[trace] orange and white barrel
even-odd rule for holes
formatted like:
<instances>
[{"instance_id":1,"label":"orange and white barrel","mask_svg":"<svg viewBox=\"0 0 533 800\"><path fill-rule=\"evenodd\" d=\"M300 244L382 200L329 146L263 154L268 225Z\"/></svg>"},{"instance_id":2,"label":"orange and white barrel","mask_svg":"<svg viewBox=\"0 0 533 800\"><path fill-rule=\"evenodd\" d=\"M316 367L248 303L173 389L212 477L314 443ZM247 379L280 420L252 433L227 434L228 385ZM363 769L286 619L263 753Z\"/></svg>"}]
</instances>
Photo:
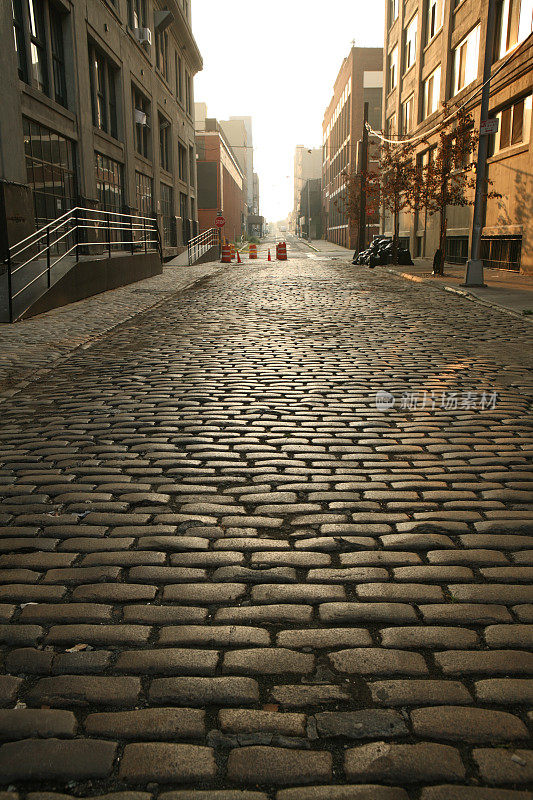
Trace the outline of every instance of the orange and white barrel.
<instances>
[{"instance_id":1,"label":"orange and white barrel","mask_svg":"<svg viewBox=\"0 0 533 800\"><path fill-rule=\"evenodd\" d=\"M279 242L276 246L276 256L277 260L287 260L287 254L286 243L284 242Z\"/></svg>"},{"instance_id":2,"label":"orange and white barrel","mask_svg":"<svg viewBox=\"0 0 533 800\"><path fill-rule=\"evenodd\" d=\"M250 244L249 247L249 259L257 259L257 245L255 244Z\"/></svg>"},{"instance_id":3,"label":"orange and white barrel","mask_svg":"<svg viewBox=\"0 0 533 800\"><path fill-rule=\"evenodd\" d=\"M223 244L222 247L221 262L224 263L231 263L232 258L231 255L231 249L229 245L227 244Z\"/></svg>"}]
</instances>

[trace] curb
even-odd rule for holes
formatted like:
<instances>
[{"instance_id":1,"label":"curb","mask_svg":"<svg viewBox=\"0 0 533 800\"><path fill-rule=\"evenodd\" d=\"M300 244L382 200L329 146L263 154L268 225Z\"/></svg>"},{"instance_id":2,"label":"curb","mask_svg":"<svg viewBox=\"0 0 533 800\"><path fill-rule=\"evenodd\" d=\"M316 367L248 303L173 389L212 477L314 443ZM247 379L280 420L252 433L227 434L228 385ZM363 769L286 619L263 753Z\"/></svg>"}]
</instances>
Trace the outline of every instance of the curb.
<instances>
[{"instance_id":1,"label":"curb","mask_svg":"<svg viewBox=\"0 0 533 800\"><path fill-rule=\"evenodd\" d=\"M529 316L492 301L488 301L475 295L464 289L453 286L434 283L430 278L426 278L406 272L400 272L390 268L385 268L385 272L397 276L415 283L422 283L443 291L458 295L467 300L478 303L488 308L505 313L533 325L533 317Z\"/></svg>"}]
</instances>

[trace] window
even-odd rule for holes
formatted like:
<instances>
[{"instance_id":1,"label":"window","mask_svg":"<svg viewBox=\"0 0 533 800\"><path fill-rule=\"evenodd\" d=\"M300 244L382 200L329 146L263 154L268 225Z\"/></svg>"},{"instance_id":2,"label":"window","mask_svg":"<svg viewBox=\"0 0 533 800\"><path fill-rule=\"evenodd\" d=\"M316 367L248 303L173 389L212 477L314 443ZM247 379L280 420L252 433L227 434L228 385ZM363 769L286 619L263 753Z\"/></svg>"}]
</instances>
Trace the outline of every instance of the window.
<instances>
[{"instance_id":1,"label":"window","mask_svg":"<svg viewBox=\"0 0 533 800\"><path fill-rule=\"evenodd\" d=\"M179 101L183 104L183 73L182 60L178 53L175 53L175 61L176 83L176 95Z\"/></svg>"},{"instance_id":2,"label":"window","mask_svg":"<svg viewBox=\"0 0 533 800\"><path fill-rule=\"evenodd\" d=\"M173 191L171 186L162 183L160 184L161 196L160 203L162 219L163 244L167 246L175 246L176 242L176 222L173 207Z\"/></svg>"},{"instance_id":3,"label":"window","mask_svg":"<svg viewBox=\"0 0 533 800\"><path fill-rule=\"evenodd\" d=\"M398 0L388 0L388 7L389 17L388 15L389 27L396 20L398 16L399 4Z\"/></svg>"},{"instance_id":4,"label":"window","mask_svg":"<svg viewBox=\"0 0 533 800\"><path fill-rule=\"evenodd\" d=\"M186 70L185 75L185 80L186 102L186 110L187 114L191 115L192 105L192 82L190 74Z\"/></svg>"},{"instance_id":5,"label":"window","mask_svg":"<svg viewBox=\"0 0 533 800\"><path fill-rule=\"evenodd\" d=\"M158 31L156 28L155 35L156 67L166 80L168 77L168 63L167 59L168 41L168 35L166 31Z\"/></svg>"},{"instance_id":6,"label":"window","mask_svg":"<svg viewBox=\"0 0 533 800\"><path fill-rule=\"evenodd\" d=\"M502 58L509 50L522 41L532 32L533 26L533 4L532 0L497 0L496 11L495 60Z\"/></svg>"},{"instance_id":7,"label":"window","mask_svg":"<svg viewBox=\"0 0 533 800\"><path fill-rule=\"evenodd\" d=\"M192 145L189 148L189 183L191 187L195 187L195 162L194 149Z\"/></svg>"},{"instance_id":8,"label":"window","mask_svg":"<svg viewBox=\"0 0 533 800\"><path fill-rule=\"evenodd\" d=\"M398 49L396 45L388 56L388 92L392 91L396 86L397 82L398 62Z\"/></svg>"},{"instance_id":9,"label":"window","mask_svg":"<svg viewBox=\"0 0 533 800\"><path fill-rule=\"evenodd\" d=\"M53 6L50 6L50 32L51 44L52 66L55 100L65 107L67 103L65 73L65 63L63 43L63 18Z\"/></svg>"},{"instance_id":10,"label":"window","mask_svg":"<svg viewBox=\"0 0 533 800\"><path fill-rule=\"evenodd\" d=\"M23 117L23 132L27 177L27 181L33 190L34 206L36 225L40 227L77 205L77 198L74 143L49 129Z\"/></svg>"},{"instance_id":11,"label":"window","mask_svg":"<svg viewBox=\"0 0 533 800\"><path fill-rule=\"evenodd\" d=\"M152 179L148 175L135 171L136 191L136 195L137 209L140 216L152 216L153 212L152 183Z\"/></svg>"},{"instance_id":12,"label":"window","mask_svg":"<svg viewBox=\"0 0 533 800\"><path fill-rule=\"evenodd\" d=\"M396 115L394 112L386 121L386 138L396 139L397 135L397 120Z\"/></svg>"},{"instance_id":13,"label":"window","mask_svg":"<svg viewBox=\"0 0 533 800\"><path fill-rule=\"evenodd\" d=\"M404 31L404 73L415 63L416 55L417 20L417 16L416 13Z\"/></svg>"},{"instance_id":14,"label":"window","mask_svg":"<svg viewBox=\"0 0 533 800\"><path fill-rule=\"evenodd\" d=\"M522 236L494 236L492 237L482 237L480 245L480 256L483 261L486 268L507 269L505 270L520 272Z\"/></svg>"},{"instance_id":15,"label":"window","mask_svg":"<svg viewBox=\"0 0 533 800\"><path fill-rule=\"evenodd\" d=\"M440 91L441 68L440 64L423 83L424 93L423 118L425 119L439 109Z\"/></svg>"},{"instance_id":16,"label":"window","mask_svg":"<svg viewBox=\"0 0 533 800\"><path fill-rule=\"evenodd\" d=\"M95 152L95 165L98 206L101 210L107 210L121 213L124 206L123 167L120 163L115 161L108 157Z\"/></svg>"},{"instance_id":17,"label":"window","mask_svg":"<svg viewBox=\"0 0 533 800\"><path fill-rule=\"evenodd\" d=\"M180 193L180 216L182 220L184 220L188 218L187 207L187 195L183 193Z\"/></svg>"},{"instance_id":18,"label":"window","mask_svg":"<svg viewBox=\"0 0 533 800\"><path fill-rule=\"evenodd\" d=\"M161 168L167 171L171 171L171 123L167 118L158 113L160 149L160 164Z\"/></svg>"},{"instance_id":19,"label":"window","mask_svg":"<svg viewBox=\"0 0 533 800\"><path fill-rule=\"evenodd\" d=\"M118 71L105 54L91 42L89 42L89 68L91 91L93 125L114 137L118 138L117 117L116 82Z\"/></svg>"},{"instance_id":20,"label":"window","mask_svg":"<svg viewBox=\"0 0 533 800\"><path fill-rule=\"evenodd\" d=\"M146 27L146 0L127 0L128 20L129 27L133 29Z\"/></svg>"},{"instance_id":21,"label":"window","mask_svg":"<svg viewBox=\"0 0 533 800\"><path fill-rule=\"evenodd\" d=\"M498 152L512 146L529 143L530 136L532 103L532 95L518 99L511 105L501 110L495 115L499 122L499 129L497 133L491 136L489 150L490 156Z\"/></svg>"},{"instance_id":22,"label":"window","mask_svg":"<svg viewBox=\"0 0 533 800\"><path fill-rule=\"evenodd\" d=\"M434 36L440 31L443 23L444 0L426 0L426 43L429 43Z\"/></svg>"},{"instance_id":23,"label":"window","mask_svg":"<svg viewBox=\"0 0 533 800\"><path fill-rule=\"evenodd\" d=\"M407 134L412 130L413 122L414 100L414 95L412 95L402 104L401 111L401 130L402 134Z\"/></svg>"},{"instance_id":24,"label":"window","mask_svg":"<svg viewBox=\"0 0 533 800\"><path fill-rule=\"evenodd\" d=\"M135 137L135 149L141 155L147 158L149 157L149 134L150 112L150 101L133 85L132 90Z\"/></svg>"},{"instance_id":25,"label":"window","mask_svg":"<svg viewBox=\"0 0 533 800\"><path fill-rule=\"evenodd\" d=\"M48 94L48 82L47 67L44 4L42 0L28 0L30 40L30 47L32 78L37 88L43 93Z\"/></svg>"},{"instance_id":26,"label":"window","mask_svg":"<svg viewBox=\"0 0 533 800\"><path fill-rule=\"evenodd\" d=\"M478 25L470 32L454 50L453 75L453 94L456 94L477 78L478 70L479 42L479 35L480 29Z\"/></svg>"},{"instance_id":27,"label":"window","mask_svg":"<svg viewBox=\"0 0 533 800\"><path fill-rule=\"evenodd\" d=\"M181 181L187 182L187 150L184 145L178 142L178 175Z\"/></svg>"},{"instance_id":28,"label":"window","mask_svg":"<svg viewBox=\"0 0 533 800\"><path fill-rule=\"evenodd\" d=\"M24 32L24 19L22 9L22 0L12 0L12 6L15 49L17 54L18 70L19 78L25 82L28 82L28 77L26 55L26 50Z\"/></svg>"}]
</instances>

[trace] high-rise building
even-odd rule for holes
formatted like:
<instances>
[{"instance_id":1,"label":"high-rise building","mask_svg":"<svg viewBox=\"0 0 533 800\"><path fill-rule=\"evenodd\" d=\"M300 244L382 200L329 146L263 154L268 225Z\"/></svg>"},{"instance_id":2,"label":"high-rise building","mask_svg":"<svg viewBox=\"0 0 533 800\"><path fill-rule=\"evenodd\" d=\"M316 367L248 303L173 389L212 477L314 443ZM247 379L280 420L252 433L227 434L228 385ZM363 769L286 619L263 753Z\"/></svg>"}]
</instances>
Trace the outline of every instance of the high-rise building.
<instances>
[{"instance_id":1,"label":"high-rise building","mask_svg":"<svg viewBox=\"0 0 533 800\"><path fill-rule=\"evenodd\" d=\"M358 231L357 224L346 215L343 199L346 188L346 175L357 171L358 142L362 137L364 114L364 105L368 102L368 118L371 125L380 127L383 85L383 48L360 48L352 47L341 67L334 85L334 93L323 119L323 181L324 235L327 240L349 248L355 247Z\"/></svg>"},{"instance_id":2,"label":"high-rise building","mask_svg":"<svg viewBox=\"0 0 533 800\"><path fill-rule=\"evenodd\" d=\"M75 206L88 206L102 210L157 215L166 256L180 252L197 227L193 79L203 62L192 32L190 0L88 0L76 3L51 0L15 0L0 3L0 67L2 75L2 113L0 117L0 189L2 193L0 229L3 248ZM17 209L10 206L13 196L10 181L19 186ZM11 222L23 206L28 210L18 227Z\"/></svg>"},{"instance_id":3,"label":"high-rise building","mask_svg":"<svg viewBox=\"0 0 533 800\"><path fill-rule=\"evenodd\" d=\"M443 120L462 104L472 114L475 130L479 132L481 88L486 47L490 48L493 65L490 89L489 117L498 119L498 132L490 136L487 175L494 190L501 193L501 199L487 199L483 223L480 256L488 267L533 273L533 219L531 203L533 192L533 150L531 142L532 74L533 67L532 0L496 0L495 40L487 42L487 0L406 0L387 0L384 62L386 89L383 111L383 128L390 138L416 138L416 159L425 163L437 145ZM409 242L413 255L433 258L439 239L439 213L431 216L422 211L400 214L400 236ZM472 206L448 208L446 261L465 264L469 253L472 224ZM392 221L385 219L384 231L391 234Z\"/></svg>"},{"instance_id":4,"label":"high-rise building","mask_svg":"<svg viewBox=\"0 0 533 800\"><path fill-rule=\"evenodd\" d=\"M295 149L294 160L294 198L293 213L292 217L294 226L294 231L298 236L302 233L299 225L300 213L300 202L302 191L308 180L322 179L322 150L319 148L308 148L302 145L298 145Z\"/></svg>"}]
</instances>

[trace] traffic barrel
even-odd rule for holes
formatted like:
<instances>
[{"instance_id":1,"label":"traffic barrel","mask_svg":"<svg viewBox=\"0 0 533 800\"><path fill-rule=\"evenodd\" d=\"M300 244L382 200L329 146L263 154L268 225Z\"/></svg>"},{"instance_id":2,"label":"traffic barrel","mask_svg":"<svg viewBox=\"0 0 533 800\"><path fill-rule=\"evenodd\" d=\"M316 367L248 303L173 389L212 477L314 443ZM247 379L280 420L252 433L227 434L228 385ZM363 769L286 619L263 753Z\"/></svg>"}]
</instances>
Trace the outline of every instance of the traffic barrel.
<instances>
[{"instance_id":1,"label":"traffic barrel","mask_svg":"<svg viewBox=\"0 0 533 800\"><path fill-rule=\"evenodd\" d=\"M221 262L224 263L231 263L231 250L229 245L228 244L224 244L222 245L222 249Z\"/></svg>"},{"instance_id":2,"label":"traffic barrel","mask_svg":"<svg viewBox=\"0 0 533 800\"><path fill-rule=\"evenodd\" d=\"M250 244L249 247L249 259L257 259L257 245L255 244Z\"/></svg>"},{"instance_id":3,"label":"traffic barrel","mask_svg":"<svg viewBox=\"0 0 533 800\"><path fill-rule=\"evenodd\" d=\"M276 246L276 256L277 260L287 260L287 256L286 243L284 242L279 242Z\"/></svg>"},{"instance_id":4,"label":"traffic barrel","mask_svg":"<svg viewBox=\"0 0 533 800\"><path fill-rule=\"evenodd\" d=\"M234 243L230 243L231 258L233 259L235 256L235 247Z\"/></svg>"}]
</instances>

